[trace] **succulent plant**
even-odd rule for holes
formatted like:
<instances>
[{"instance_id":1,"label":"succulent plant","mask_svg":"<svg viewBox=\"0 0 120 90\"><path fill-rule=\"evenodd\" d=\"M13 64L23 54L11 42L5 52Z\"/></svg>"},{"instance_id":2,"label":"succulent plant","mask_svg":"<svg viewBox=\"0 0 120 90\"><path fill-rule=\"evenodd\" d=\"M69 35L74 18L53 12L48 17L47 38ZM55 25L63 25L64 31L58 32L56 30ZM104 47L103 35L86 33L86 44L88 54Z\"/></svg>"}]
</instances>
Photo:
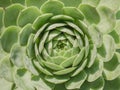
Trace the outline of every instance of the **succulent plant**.
<instances>
[{"instance_id":1,"label":"succulent plant","mask_svg":"<svg viewBox=\"0 0 120 90\"><path fill-rule=\"evenodd\" d=\"M120 90L120 8L120 0L0 0L0 62L0 89L3 90Z\"/></svg>"}]
</instances>

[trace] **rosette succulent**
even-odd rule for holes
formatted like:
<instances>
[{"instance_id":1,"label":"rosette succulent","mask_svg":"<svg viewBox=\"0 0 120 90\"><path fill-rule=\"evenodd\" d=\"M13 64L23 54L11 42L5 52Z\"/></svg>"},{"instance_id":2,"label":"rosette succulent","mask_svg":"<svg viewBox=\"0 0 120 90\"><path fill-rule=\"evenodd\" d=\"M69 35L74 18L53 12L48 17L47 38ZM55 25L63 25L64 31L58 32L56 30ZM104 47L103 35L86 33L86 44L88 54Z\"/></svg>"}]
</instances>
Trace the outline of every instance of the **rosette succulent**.
<instances>
[{"instance_id":1,"label":"rosette succulent","mask_svg":"<svg viewBox=\"0 0 120 90\"><path fill-rule=\"evenodd\" d=\"M120 0L0 0L0 62L0 89L3 90L120 90L120 8Z\"/></svg>"}]
</instances>

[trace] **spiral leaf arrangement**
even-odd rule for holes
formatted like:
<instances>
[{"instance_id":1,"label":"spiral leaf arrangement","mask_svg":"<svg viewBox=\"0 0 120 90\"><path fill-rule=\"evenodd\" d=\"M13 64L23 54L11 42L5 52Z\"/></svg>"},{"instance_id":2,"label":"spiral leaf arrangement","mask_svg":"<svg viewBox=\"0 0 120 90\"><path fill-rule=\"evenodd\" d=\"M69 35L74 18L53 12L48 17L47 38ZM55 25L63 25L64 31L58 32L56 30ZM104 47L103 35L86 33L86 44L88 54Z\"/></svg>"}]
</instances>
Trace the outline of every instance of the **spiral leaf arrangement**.
<instances>
[{"instance_id":1,"label":"spiral leaf arrangement","mask_svg":"<svg viewBox=\"0 0 120 90\"><path fill-rule=\"evenodd\" d=\"M0 9L0 86L1 90L120 90L120 19L120 9L119 11L120 4L120 0L24 0L1 0L0 3L1 8Z\"/></svg>"}]
</instances>

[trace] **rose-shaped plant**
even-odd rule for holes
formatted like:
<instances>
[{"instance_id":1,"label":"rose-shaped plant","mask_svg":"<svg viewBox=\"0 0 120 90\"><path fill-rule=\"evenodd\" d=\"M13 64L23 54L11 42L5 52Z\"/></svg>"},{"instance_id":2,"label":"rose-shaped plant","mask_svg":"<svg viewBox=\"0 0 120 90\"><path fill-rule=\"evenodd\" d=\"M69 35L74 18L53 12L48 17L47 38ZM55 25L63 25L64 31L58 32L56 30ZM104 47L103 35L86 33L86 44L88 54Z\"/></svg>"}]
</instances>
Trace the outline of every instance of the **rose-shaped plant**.
<instances>
[{"instance_id":1,"label":"rose-shaped plant","mask_svg":"<svg viewBox=\"0 0 120 90\"><path fill-rule=\"evenodd\" d=\"M0 54L0 89L3 90L120 90L120 19L120 9L119 11L120 4L120 0L24 0L0 0Z\"/></svg>"}]
</instances>

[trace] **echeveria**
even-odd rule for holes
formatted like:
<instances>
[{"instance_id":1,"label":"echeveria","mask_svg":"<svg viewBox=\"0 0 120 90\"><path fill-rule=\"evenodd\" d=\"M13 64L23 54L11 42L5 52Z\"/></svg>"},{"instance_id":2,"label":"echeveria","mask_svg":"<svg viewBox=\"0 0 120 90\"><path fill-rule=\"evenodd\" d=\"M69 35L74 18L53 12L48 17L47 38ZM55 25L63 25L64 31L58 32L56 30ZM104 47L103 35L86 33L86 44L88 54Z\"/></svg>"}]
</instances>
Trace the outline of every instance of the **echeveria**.
<instances>
[{"instance_id":1,"label":"echeveria","mask_svg":"<svg viewBox=\"0 0 120 90\"><path fill-rule=\"evenodd\" d=\"M0 0L0 54L0 89L3 90L120 90L120 8L120 0L24 0Z\"/></svg>"}]
</instances>

